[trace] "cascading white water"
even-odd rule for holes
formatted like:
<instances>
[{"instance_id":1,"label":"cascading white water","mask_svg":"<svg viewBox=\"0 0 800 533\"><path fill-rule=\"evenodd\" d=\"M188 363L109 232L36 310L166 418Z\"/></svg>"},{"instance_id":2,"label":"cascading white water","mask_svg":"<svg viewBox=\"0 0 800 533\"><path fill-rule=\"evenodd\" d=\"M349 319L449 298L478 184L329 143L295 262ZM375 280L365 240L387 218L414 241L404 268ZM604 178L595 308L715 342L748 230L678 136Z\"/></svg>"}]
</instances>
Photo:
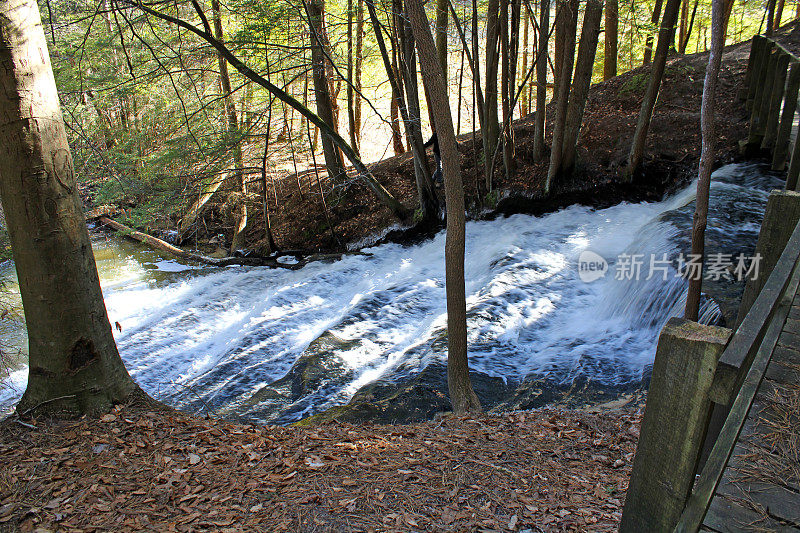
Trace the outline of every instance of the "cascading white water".
<instances>
[{"instance_id":1,"label":"cascading white water","mask_svg":"<svg viewBox=\"0 0 800 533\"><path fill-rule=\"evenodd\" d=\"M110 320L123 326L116 339L129 371L146 391L177 406L199 410L203 405L264 420L289 421L348 401L359 388L379 378L390 381L402 379L446 358L446 315L444 285L444 232L417 246L384 245L367 250L372 256L349 256L334 263L313 263L298 271L235 267L217 270L161 260L150 251L147 260L119 256L111 252L116 242L97 238L95 245ZM539 375L563 384L582 376L610 386L640 382L653 358L658 332L668 318L682 312L686 283L671 271L666 281L658 277L639 281L614 279L615 258L621 253L672 256L687 251L695 184L659 203L622 204L598 211L578 205L540 217L521 215L467 224L466 278L470 365L475 371L517 382ZM709 248L733 253L752 252L768 190L782 184L753 165L729 165L715 173L709 225ZM311 345L315 354L329 358L330 380L281 404L281 413L273 412L269 401L253 406L252 394L288 374ZM609 260L610 269L606 277L588 284L578 279L577 260L583 250L590 250ZM1 401L9 406L24 387L24 369L14 373ZM704 320L714 320L720 311L710 300L704 306Z\"/></svg>"}]
</instances>

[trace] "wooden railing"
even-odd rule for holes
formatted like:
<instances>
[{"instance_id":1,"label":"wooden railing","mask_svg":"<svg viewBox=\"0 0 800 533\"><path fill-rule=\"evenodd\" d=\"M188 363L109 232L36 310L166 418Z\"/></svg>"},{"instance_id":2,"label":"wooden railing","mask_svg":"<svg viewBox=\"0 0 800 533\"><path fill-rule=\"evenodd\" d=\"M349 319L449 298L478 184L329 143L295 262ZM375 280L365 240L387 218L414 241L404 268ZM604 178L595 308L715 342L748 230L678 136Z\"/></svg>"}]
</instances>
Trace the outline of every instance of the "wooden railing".
<instances>
[{"instance_id":1,"label":"wooden railing","mask_svg":"<svg viewBox=\"0 0 800 533\"><path fill-rule=\"evenodd\" d=\"M739 366L729 391L734 399L727 417L676 527L675 532L696 532L701 525L736 443L766 370L791 307L800 279L800 224L797 224L775 267L756 300L720 358L720 362L727 370ZM724 382L732 383L727 377Z\"/></svg>"},{"instance_id":2,"label":"wooden railing","mask_svg":"<svg viewBox=\"0 0 800 533\"><path fill-rule=\"evenodd\" d=\"M650 389L620 530L624 532L655 531L695 532L700 528L725 470L767 368L800 283L800 194L796 193L800 171L800 142L795 141L785 186L788 192L774 191L769 199L756 250L762 257L762 277L747 282L735 331L728 342L719 329L676 319L670 321L660 336ZM740 94L750 112L749 133L741 148L759 156L769 152L773 170L785 170L800 87L800 60L770 38L754 36L752 43L744 86Z\"/></svg>"},{"instance_id":3,"label":"wooden railing","mask_svg":"<svg viewBox=\"0 0 800 533\"><path fill-rule=\"evenodd\" d=\"M741 98L746 101L746 109L750 112L749 133L743 147L751 153L755 151L766 151L770 154L772 169L777 171L784 170L789 156L790 140L800 88L800 59L773 40L765 36L757 35L752 39L743 88L740 94ZM791 156L787 178L786 190L796 190L800 173L800 143L795 143Z\"/></svg>"}]
</instances>

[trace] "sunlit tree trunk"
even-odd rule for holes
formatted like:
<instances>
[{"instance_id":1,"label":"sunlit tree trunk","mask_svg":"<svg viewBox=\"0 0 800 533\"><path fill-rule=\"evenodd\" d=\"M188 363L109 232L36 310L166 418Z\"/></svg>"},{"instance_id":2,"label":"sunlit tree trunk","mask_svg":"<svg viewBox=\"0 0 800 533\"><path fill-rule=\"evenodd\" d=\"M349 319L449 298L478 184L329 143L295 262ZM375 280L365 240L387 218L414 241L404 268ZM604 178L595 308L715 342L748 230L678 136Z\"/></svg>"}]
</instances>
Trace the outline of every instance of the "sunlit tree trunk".
<instances>
[{"instance_id":1,"label":"sunlit tree trunk","mask_svg":"<svg viewBox=\"0 0 800 533\"><path fill-rule=\"evenodd\" d=\"M576 161L576 150L583 117L591 83L594 63L598 42L603 9L603 0L587 0L583 22L580 42L577 57L573 85L570 95L565 126L562 153L562 167L560 171L567 174L573 171Z\"/></svg>"},{"instance_id":2,"label":"sunlit tree trunk","mask_svg":"<svg viewBox=\"0 0 800 533\"><path fill-rule=\"evenodd\" d=\"M465 223L463 187L460 160L454 132L446 82L438 60L427 17L418 0L406 0L408 15L415 33L422 72L429 89L430 102L433 108L442 157L447 209L447 231L445 247L446 275L446 291L448 322L448 387L454 414L464 414L481 411L480 404L471 384L468 364L464 264L465 242Z\"/></svg>"},{"instance_id":3,"label":"sunlit tree trunk","mask_svg":"<svg viewBox=\"0 0 800 533\"><path fill-rule=\"evenodd\" d=\"M773 26L776 29L780 27L780 25L783 13L785 2L784 0L777 0L777 5L775 11L774 21ZM712 31L713 33L713 28Z\"/></svg>"},{"instance_id":4,"label":"sunlit tree trunk","mask_svg":"<svg viewBox=\"0 0 800 533\"><path fill-rule=\"evenodd\" d=\"M688 28L688 22L689 4L690 0L682 0L680 10L680 22L678 36L678 42L675 48L679 50L686 37Z\"/></svg>"},{"instance_id":5,"label":"sunlit tree trunk","mask_svg":"<svg viewBox=\"0 0 800 533\"><path fill-rule=\"evenodd\" d=\"M359 141L357 133L355 112L354 69L354 11L353 0L348 0L347 5L347 80L348 82L346 91L347 99L349 135L352 148L360 157Z\"/></svg>"},{"instance_id":6,"label":"sunlit tree trunk","mask_svg":"<svg viewBox=\"0 0 800 533\"><path fill-rule=\"evenodd\" d=\"M362 103L360 93L362 89L363 50L364 22L363 0L357 0L356 21L355 56L355 62L354 83L357 90L354 99L354 125L353 127L359 146L361 141L362 111Z\"/></svg>"},{"instance_id":7,"label":"sunlit tree trunk","mask_svg":"<svg viewBox=\"0 0 800 533\"><path fill-rule=\"evenodd\" d=\"M548 172L544 189L545 194L549 193L553 184L554 180L561 171L563 154L563 143L566 124L567 110L575 56L577 23L579 0L569 0L561 6L563 23L563 55L561 59L562 64L559 85L556 89L558 93L556 101L556 111Z\"/></svg>"},{"instance_id":8,"label":"sunlit tree trunk","mask_svg":"<svg viewBox=\"0 0 800 533\"><path fill-rule=\"evenodd\" d=\"M63 415L104 412L139 391L125 369L116 347L103 299L91 245L75 180L72 160L37 4L31 0L4 0L0 5L0 83L0 137L0 195L12 246L29 337L29 375L27 388L17 408L17 413Z\"/></svg>"},{"instance_id":9,"label":"sunlit tree trunk","mask_svg":"<svg viewBox=\"0 0 800 533\"><path fill-rule=\"evenodd\" d=\"M448 22L448 0L436 0L436 34L435 41L438 59L446 80L448 80L447 40Z\"/></svg>"},{"instance_id":10,"label":"sunlit tree trunk","mask_svg":"<svg viewBox=\"0 0 800 533\"><path fill-rule=\"evenodd\" d=\"M324 0L306 0L311 36L311 47L313 82L318 116L335 131L338 131L330 87L330 81L326 64L327 60L325 56L329 47L324 18L325 9ZM334 181L339 180L346 176L343 162L337 148L329 136L323 134L322 139L323 152L329 177Z\"/></svg>"},{"instance_id":11,"label":"sunlit tree trunk","mask_svg":"<svg viewBox=\"0 0 800 533\"><path fill-rule=\"evenodd\" d=\"M643 61L643 65L646 65L650 63L652 58L653 36L652 32L648 31L646 39ZM651 24L654 26L658 25L660 19L663 0L656 0L651 17Z\"/></svg>"},{"instance_id":12,"label":"sunlit tree trunk","mask_svg":"<svg viewBox=\"0 0 800 533\"><path fill-rule=\"evenodd\" d=\"M662 21L659 32L659 37L649 81L642 103L633 139L627 168L625 172L628 181L632 181L635 173L639 168L642 162L645 148L647 135L665 68L668 50L673 40L681 0L667 0Z\"/></svg>"},{"instance_id":13,"label":"sunlit tree trunk","mask_svg":"<svg viewBox=\"0 0 800 533\"><path fill-rule=\"evenodd\" d=\"M520 78L523 78L527 74L528 66L528 50L529 40L528 36L529 18L529 11L525 8L523 19L522 44L521 51L522 63L520 71ZM528 107L529 97L528 99L529 91L524 87L520 96L520 113L522 117L526 116L529 111Z\"/></svg>"},{"instance_id":14,"label":"sunlit tree trunk","mask_svg":"<svg viewBox=\"0 0 800 533\"><path fill-rule=\"evenodd\" d=\"M227 143L231 143L233 155L233 177L235 185L242 196L238 210L231 246L231 252L244 247L245 243L245 230L248 224L248 218L246 202L247 196L246 183L243 174L243 156L238 121L227 62L223 56L218 53L219 77L225 111L227 132ZM221 17L219 0L212 0L212 11L214 31L214 37L221 42L225 41Z\"/></svg>"},{"instance_id":15,"label":"sunlit tree trunk","mask_svg":"<svg viewBox=\"0 0 800 533\"><path fill-rule=\"evenodd\" d=\"M499 13L499 0L489 0L487 7L486 46L486 88L484 92L485 100L485 114L482 125L482 130L484 153L485 182L484 186L487 193L492 190L492 162L499 140L498 103L498 76L500 32Z\"/></svg>"},{"instance_id":16,"label":"sunlit tree trunk","mask_svg":"<svg viewBox=\"0 0 800 533\"><path fill-rule=\"evenodd\" d=\"M618 0L606 0L605 11L605 24L604 41L605 45L604 52L604 62L603 79L607 80L617 75L618 45L618 23L619 19L618 12Z\"/></svg>"},{"instance_id":17,"label":"sunlit tree trunk","mask_svg":"<svg viewBox=\"0 0 800 533\"><path fill-rule=\"evenodd\" d=\"M705 77L701 109L702 146L699 167L699 174L692 230L692 254L696 257L702 257L705 251L704 242L708 211L711 175L715 158L715 144L716 140L714 123L716 88L725 36L725 0L712 0L711 49ZM702 279L701 271L690 281L685 310L685 319L698 321Z\"/></svg>"},{"instance_id":18,"label":"sunlit tree trunk","mask_svg":"<svg viewBox=\"0 0 800 533\"><path fill-rule=\"evenodd\" d=\"M534 122L534 145L533 149L535 159L539 160L544 157L545 149L545 142L544 138L545 130L547 83L547 68L550 4L550 0L540 0L540 4L539 39L537 48L536 67L536 77L537 81L536 98L536 106Z\"/></svg>"}]
</instances>

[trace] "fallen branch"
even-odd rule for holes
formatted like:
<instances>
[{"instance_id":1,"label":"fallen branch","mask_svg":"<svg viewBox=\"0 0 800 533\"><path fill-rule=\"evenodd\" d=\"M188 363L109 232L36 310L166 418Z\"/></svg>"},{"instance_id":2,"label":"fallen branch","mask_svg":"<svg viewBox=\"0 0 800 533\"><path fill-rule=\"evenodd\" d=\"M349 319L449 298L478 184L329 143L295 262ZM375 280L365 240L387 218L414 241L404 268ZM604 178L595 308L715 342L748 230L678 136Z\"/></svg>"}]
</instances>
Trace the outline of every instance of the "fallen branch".
<instances>
[{"instance_id":1,"label":"fallen branch","mask_svg":"<svg viewBox=\"0 0 800 533\"><path fill-rule=\"evenodd\" d=\"M297 259L297 263L291 264L281 262L275 257L237 257L215 258L187 251L148 234L138 231L105 216L100 216L97 220L101 226L116 230L126 237L148 245L154 248L182 258L213 266L222 267L233 265L250 266L266 266L274 268L282 268L292 270L297 270L314 261L337 260L346 255L360 255L369 256L372 255L364 252L349 252L325 254L321 253L311 253L307 255L303 253L293 252L283 252L278 256L292 256Z\"/></svg>"}]
</instances>

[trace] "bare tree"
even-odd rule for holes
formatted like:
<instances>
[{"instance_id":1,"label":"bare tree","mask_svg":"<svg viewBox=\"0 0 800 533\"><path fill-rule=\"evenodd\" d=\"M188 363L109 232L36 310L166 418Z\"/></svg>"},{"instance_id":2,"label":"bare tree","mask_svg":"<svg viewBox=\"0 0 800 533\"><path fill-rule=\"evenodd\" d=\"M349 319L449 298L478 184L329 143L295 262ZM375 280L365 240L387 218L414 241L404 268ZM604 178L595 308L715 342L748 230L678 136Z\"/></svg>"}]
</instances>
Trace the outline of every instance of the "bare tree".
<instances>
[{"instance_id":1,"label":"bare tree","mask_svg":"<svg viewBox=\"0 0 800 533\"><path fill-rule=\"evenodd\" d=\"M705 77L701 108L702 145L694 215L692 230L692 257L702 257L704 253L704 239L707 222L711 175L715 158L715 134L714 121L716 98L716 89L725 37L725 0L712 0L711 49ZM698 320L702 280L702 264L700 271L690 280L685 309L685 318L696 321Z\"/></svg>"},{"instance_id":2,"label":"bare tree","mask_svg":"<svg viewBox=\"0 0 800 533\"><path fill-rule=\"evenodd\" d=\"M37 3L32 0L6 0L0 4L0 60L4 66L0 71L0 135L4 140L0 168L0 193L18 275L29 338L29 376L27 388L17 408L18 413L78 414L102 412L140 392L128 374L119 355L105 308L91 245L74 176L73 165Z\"/></svg>"},{"instance_id":3,"label":"bare tree","mask_svg":"<svg viewBox=\"0 0 800 533\"><path fill-rule=\"evenodd\" d=\"M438 60L435 46L426 14L418 0L406 0L406 6L416 39L422 72L428 88L436 123L442 157L447 209L447 232L445 248L446 272L446 289L448 320L448 387L453 410L457 415L480 411L480 404L470 382L467 353L466 307L464 268L465 238L465 223L463 185L461 177L460 155L457 146L454 132L446 82Z\"/></svg>"}]
</instances>

